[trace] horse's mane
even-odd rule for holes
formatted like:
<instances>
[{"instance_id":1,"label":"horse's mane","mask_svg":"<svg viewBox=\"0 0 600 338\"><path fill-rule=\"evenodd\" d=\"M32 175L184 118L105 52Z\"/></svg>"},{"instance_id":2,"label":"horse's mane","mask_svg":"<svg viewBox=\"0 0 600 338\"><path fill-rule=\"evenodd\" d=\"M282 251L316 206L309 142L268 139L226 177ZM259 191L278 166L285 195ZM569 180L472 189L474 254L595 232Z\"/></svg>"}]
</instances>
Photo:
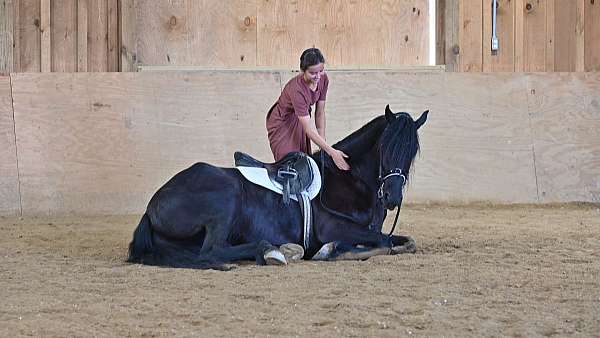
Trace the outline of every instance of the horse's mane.
<instances>
[{"instance_id":1,"label":"horse's mane","mask_svg":"<svg viewBox=\"0 0 600 338\"><path fill-rule=\"evenodd\" d=\"M391 163L403 163L406 167L400 169L408 171L412 166L415 156L419 151L420 147L418 135L417 131L417 127L410 115L406 113L398 113L396 119L392 124L401 124L397 126L395 125L391 128L386 128L381 136L379 145L383 158L388 158ZM408 178L408 172L406 172Z\"/></svg>"},{"instance_id":2,"label":"horse's mane","mask_svg":"<svg viewBox=\"0 0 600 338\"><path fill-rule=\"evenodd\" d=\"M342 151L352 158L368 152L375 146L375 142L379 141L379 150L384 157L389 159L393 163L402 163L407 166L401 170L408 170L412 165L414 158L420 147L415 124L410 115L406 113L397 113L396 120L392 122L393 128L386 128L388 124L384 115L378 116L340 141L334 144L333 147ZM338 169L330 158L326 155L325 166L329 169ZM320 162L322 150L313 153L313 158Z\"/></svg>"},{"instance_id":3,"label":"horse's mane","mask_svg":"<svg viewBox=\"0 0 600 338\"><path fill-rule=\"evenodd\" d=\"M360 128L333 145L334 148L342 151L348 155L351 158L367 152L374 146L387 124L384 115L375 118ZM326 156L325 166L329 168L337 168L329 156ZM320 155L324 151L320 150L313 154L313 158L320 160Z\"/></svg>"}]
</instances>

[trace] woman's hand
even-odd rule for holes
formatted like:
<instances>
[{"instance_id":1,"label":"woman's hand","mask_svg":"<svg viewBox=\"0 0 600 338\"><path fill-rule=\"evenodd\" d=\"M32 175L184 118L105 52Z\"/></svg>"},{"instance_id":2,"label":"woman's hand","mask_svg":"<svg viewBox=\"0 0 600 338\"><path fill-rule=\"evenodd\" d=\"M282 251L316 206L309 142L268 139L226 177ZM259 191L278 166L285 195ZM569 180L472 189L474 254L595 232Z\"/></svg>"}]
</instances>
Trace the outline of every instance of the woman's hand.
<instances>
[{"instance_id":1,"label":"woman's hand","mask_svg":"<svg viewBox=\"0 0 600 338\"><path fill-rule=\"evenodd\" d=\"M333 149L329 155L331 156L334 162L339 169L345 171L350 169L350 165L346 162L345 158L348 158L348 155L347 155L343 152L339 150L331 148Z\"/></svg>"}]
</instances>

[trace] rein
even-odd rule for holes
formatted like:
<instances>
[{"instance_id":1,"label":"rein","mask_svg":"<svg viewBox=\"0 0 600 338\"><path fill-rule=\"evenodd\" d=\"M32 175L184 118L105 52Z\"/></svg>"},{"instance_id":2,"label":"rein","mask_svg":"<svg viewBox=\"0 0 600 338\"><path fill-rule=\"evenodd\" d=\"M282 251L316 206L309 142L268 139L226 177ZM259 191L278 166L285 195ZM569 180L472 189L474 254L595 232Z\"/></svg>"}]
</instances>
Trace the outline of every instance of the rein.
<instances>
[{"instance_id":1,"label":"rein","mask_svg":"<svg viewBox=\"0 0 600 338\"><path fill-rule=\"evenodd\" d=\"M322 187L321 192L319 196L319 200L323 208L327 211L339 217L343 218L352 222L361 224L354 219L352 217L337 211L331 209L326 206L322 199L325 191L325 165L324 167L325 157L324 152L325 151L321 150L321 159ZM403 182L406 183L406 176L403 174L401 169L397 168L393 170L382 178L382 166L380 162L379 169L379 180L381 183L377 193L378 200L383 198L383 189L386 178L387 179L394 176L399 176L403 178ZM400 206L398 206L396 214L392 228L387 237L391 237L397 225L397 222L399 218Z\"/></svg>"}]
</instances>

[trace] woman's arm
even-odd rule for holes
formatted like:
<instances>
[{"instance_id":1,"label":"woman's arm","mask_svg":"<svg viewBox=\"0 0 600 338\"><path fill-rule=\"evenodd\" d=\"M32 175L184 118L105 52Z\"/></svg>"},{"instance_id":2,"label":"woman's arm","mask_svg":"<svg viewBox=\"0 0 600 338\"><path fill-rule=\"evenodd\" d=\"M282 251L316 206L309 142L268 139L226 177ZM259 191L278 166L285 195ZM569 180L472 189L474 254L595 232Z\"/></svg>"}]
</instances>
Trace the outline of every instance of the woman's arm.
<instances>
[{"instance_id":1,"label":"woman's arm","mask_svg":"<svg viewBox=\"0 0 600 338\"><path fill-rule=\"evenodd\" d=\"M325 132L326 128L325 107L325 102L327 101L318 101L316 104L315 119L316 127L319 135L326 141L326 137Z\"/></svg>"},{"instance_id":2,"label":"woman's arm","mask_svg":"<svg viewBox=\"0 0 600 338\"><path fill-rule=\"evenodd\" d=\"M304 116L300 116L299 120L305 131L309 139L319 146L323 150L332 157L333 160L337 167L342 170L349 170L350 167L344 158L349 158L346 154L339 150L335 149L327 144L327 143L317 130L317 128L308 115Z\"/></svg>"}]
</instances>

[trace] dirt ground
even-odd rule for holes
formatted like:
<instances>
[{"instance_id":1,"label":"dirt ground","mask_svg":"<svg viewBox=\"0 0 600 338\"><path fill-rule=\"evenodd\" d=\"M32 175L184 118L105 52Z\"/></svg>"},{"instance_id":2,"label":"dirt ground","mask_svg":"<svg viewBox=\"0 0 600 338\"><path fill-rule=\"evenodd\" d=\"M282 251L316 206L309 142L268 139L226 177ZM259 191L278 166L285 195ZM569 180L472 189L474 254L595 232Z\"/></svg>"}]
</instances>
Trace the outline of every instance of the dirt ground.
<instances>
[{"instance_id":1,"label":"dirt ground","mask_svg":"<svg viewBox=\"0 0 600 338\"><path fill-rule=\"evenodd\" d=\"M471 337L494 336L537 337L600 337L600 205L568 205L544 206L462 206L412 205L403 207L399 233L413 235L419 248L416 254L380 257L358 262L304 262L283 267L242 265L229 272L158 268L124 263L127 245L139 216L36 218L0 218L0 337L34 336L91 336L314 337Z\"/></svg>"}]
</instances>

